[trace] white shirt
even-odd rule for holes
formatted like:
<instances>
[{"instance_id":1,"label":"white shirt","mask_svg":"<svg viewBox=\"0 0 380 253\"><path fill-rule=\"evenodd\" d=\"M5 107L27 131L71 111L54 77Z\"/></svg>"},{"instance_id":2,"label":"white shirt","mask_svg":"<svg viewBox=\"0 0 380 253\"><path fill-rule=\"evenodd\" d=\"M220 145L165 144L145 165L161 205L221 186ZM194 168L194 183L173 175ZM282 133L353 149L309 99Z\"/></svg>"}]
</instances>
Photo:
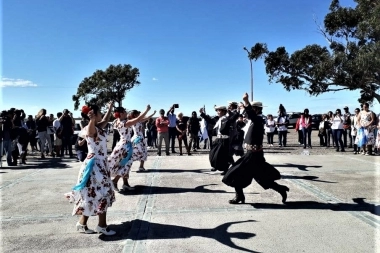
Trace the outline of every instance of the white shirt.
<instances>
[{"instance_id":1,"label":"white shirt","mask_svg":"<svg viewBox=\"0 0 380 253\"><path fill-rule=\"evenodd\" d=\"M278 125L278 131L286 131L287 129L288 128L284 125ZM277 123L285 123L286 119L285 117L278 117L277 119Z\"/></svg>"},{"instance_id":2,"label":"white shirt","mask_svg":"<svg viewBox=\"0 0 380 253\"><path fill-rule=\"evenodd\" d=\"M331 129L337 130L338 129L343 129L343 116L335 116L332 121L332 124Z\"/></svg>"},{"instance_id":3,"label":"white shirt","mask_svg":"<svg viewBox=\"0 0 380 253\"><path fill-rule=\"evenodd\" d=\"M270 120L268 119L266 124L265 125L265 131L266 133L270 133L274 132L275 128L275 122L274 120Z\"/></svg>"},{"instance_id":4,"label":"white shirt","mask_svg":"<svg viewBox=\"0 0 380 253\"><path fill-rule=\"evenodd\" d=\"M56 132L61 125L61 124L59 120L60 119L57 119L53 121L53 125L55 132Z\"/></svg>"}]
</instances>

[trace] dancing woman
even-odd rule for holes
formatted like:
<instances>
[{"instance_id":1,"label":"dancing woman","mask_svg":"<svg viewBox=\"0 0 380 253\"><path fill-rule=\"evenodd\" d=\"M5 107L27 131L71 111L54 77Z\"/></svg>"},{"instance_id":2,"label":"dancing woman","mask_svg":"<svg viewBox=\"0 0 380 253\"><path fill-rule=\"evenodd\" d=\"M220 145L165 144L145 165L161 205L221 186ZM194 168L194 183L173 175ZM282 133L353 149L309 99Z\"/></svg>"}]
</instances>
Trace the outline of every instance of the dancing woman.
<instances>
[{"instance_id":1,"label":"dancing woman","mask_svg":"<svg viewBox=\"0 0 380 253\"><path fill-rule=\"evenodd\" d=\"M95 232L87 227L87 223L89 216L98 216L98 225L94 231L107 235L113 235L117 232L111 230L107 227L106 216L107 208L112 206L112 204L115 200L115 196L111 179L110 171L107 162L107 137L103 130L109 120L111 111L114 103L110 102L107 113L102 117L99 107L95 105L82 106L82 117L89 119L89 124L83 128L80 135L87 140L88 150L88 156L84 161L79 172L78 180L78 184L74 187L72 192L65 194L70 201L75 203L72 215L82 215L76 225L76 229L87 234Z\"/></svg>"},{"instance_id":2,"label":"dancing woman","mask_svg":"<svg viewBox=\"0 0 380 253\"><path fill-rule=\"evenodd\" d=\"M147 151L147 146L146 141L144 137L144 133L143 122L148 121L156 112L155 110L152 114L147 117L143 118L143 119L132 126L134 133L134 134L131 140L133 143L133 151L132 160L135 161L140 161L140 165L138 170L141 172L146 170L144 167L144 163L147 159L148 154ZM129 115L127 119L132 120L138 117L141 113L142 112L136 110L132 110Z\"/></svg>"},{"instance_id":3,"label":"dancing woman","mask_svg":"<svg viewBox=\"0 0 380 253\"><path fill-rule=\"evenodd\" d=\"M126 111L123 107L117 107L115 110L115 116L117 119L114 125L115 129L120 132L120 138L112 152L108 158L108 161L111 172L111 174L115 176L113 180L112 180L115 190L119 191L117 185L119 179L123 176L123 190L130 188L128 181L129 175L129 171L132 165L133 160L131 158L133 152L132 149L131 138L132 126L139 122L143 120L146 114L150 109L150 105L147 105L146 111L136 118L127 120L128 115Z\"/></svg>"}]
</instances>

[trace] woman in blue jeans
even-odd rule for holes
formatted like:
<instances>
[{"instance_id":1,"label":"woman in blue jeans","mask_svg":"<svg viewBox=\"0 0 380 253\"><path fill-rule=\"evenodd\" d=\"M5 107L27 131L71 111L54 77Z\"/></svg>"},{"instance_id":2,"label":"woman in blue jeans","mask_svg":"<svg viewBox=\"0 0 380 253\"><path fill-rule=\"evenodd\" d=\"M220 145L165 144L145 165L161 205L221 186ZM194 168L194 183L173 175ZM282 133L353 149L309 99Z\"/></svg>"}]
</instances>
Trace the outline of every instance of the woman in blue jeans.
<instances>
[{"instance_id":1,"label":"woman in blue jeans","mask_svg":"<svg viewBox=\"0 0 380 253\"><path fill-rule=\"evenodd\" d=\"M312 118L310 114L309 115L309 110L306 108L304 111L304 116L300 123L302 127L303 136L303 140L304 148L309 147L307 148L312 148L311 141L312 122Z\"/></svg>"},{"instance_id":2,"label":"woman in blue jeans","mask_svg":"<svg viewBox=\"0 0 380 253\"><path fill-rule=\"evenodd\" d=\"M343 131L343 126L344 118L341 114L341 110L337 108L335 116L333 119L331 128L333 133L333 137L335 141L336 145L336 151L338 152L340 151L343 152L345 151L344 148L342 137ZM339 146L340 146L340 150L339 150Z\"/></svg>"}]
</instances>

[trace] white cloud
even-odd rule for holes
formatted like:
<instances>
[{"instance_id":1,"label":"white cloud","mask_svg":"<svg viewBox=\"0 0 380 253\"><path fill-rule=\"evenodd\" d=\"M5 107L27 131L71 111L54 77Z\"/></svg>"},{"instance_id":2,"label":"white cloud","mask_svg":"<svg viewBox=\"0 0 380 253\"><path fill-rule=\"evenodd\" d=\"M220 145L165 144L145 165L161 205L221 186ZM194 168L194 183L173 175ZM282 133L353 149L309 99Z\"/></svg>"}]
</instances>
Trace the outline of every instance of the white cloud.
<instances>
[{"instance_id":1,"label":"white cloud","mask_svg":"<svg viewBox=\"0 0 380 253\"><path fill-rule=\"evenodd\" d=\"M158 79L154 77L151 79L154 81L158 81Z\"/></svg>"},{"instance_id":2,"label":"white cloud","mask_svg":"<svg viewBox=\"0 0 380 253\"><path fill-rule=\"evenodd\" d=\"M37 84L33 83L32 81L21 79L15 79L2 77L0 81L0 87L37 87Z\"/></svg>"}]
</instances>

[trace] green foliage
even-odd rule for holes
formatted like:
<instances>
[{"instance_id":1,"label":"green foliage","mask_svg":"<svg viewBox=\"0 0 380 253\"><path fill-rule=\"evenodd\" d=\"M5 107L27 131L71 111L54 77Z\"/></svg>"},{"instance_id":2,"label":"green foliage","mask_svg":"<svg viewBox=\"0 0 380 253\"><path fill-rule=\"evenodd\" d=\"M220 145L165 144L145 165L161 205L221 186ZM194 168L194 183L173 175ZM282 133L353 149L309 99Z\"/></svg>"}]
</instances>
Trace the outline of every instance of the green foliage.
<instances>
[{"instance_id":1,"label":"green foliage","mask_svg":"<svg viewBox=\"0 0 380 253\"><path fill-rule=\"evenodd\" d=\"M140 82L136 79L140 76L139 69L134 68L130 65L110 65L105 71L101 70L96 70L92 76L84 78L78 87L77 92L72 98L75 103L74 107L76 111L80 105L80 101L83 100L87 103L97 104L99 106L105 106L108 102L112 100L116 102L118 106L122 106L122 101L125 97L127 91L140 84Z\"/></svg>"},{"instance_id":2,"label":"green foliage","mask_svg":"<svg viewBox=\"0 0 380 253\"><path fill-rule=\"evenodd\" d=\"M355 8L342 7L337 0L333 0L330 6L330 11L325 17L323 27L318 28L329 44L329 48L318 45L308 45L301 49L289 54L284 47L280 47L273 51L268 51L266 44L258 43L251 48L250 59L257 60L262 57L266 66L266 72L269 76L269 81L282 84L286 90L299 89L305 90L312 95L318 95L325 92L344 90L360 90L360 102L371 102L376 98L380 103L380 83L380 0L354 0L357 4Z\"/></svg>"}]
</instances>

